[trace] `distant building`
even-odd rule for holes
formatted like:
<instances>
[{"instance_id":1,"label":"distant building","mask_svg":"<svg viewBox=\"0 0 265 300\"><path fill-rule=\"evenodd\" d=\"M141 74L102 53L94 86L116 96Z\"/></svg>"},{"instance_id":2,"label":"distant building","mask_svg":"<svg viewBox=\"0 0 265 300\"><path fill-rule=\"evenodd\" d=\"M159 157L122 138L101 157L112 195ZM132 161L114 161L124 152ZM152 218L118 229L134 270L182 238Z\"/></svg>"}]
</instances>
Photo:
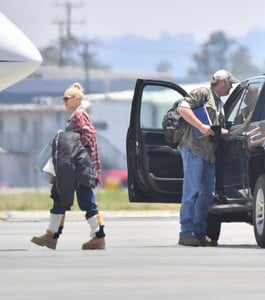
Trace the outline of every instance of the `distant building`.
<instances>
[{"instance_id":1,"label":"distant building","mask_svg":"<svg viewBox=\"0 0 265 300\"><path fill-rule=\"evenodd\" d=\"M166 80L170 78L158 72L152 73L120 72L113 72L110 70L89 70L89 79L85 80L84 69L77 67L67 67L45 66L41 66L35 73L26 79L8 88L0 93L0 103L30 103L37 97L60 97L68 87L77 81L81 83L87 94L96 93L105 93L129 90L133 90L137 77L152 78L158 78Z\"/></svg>"},{"instance_id":2,"label":"distant building","mask_svg":"<svg viewBox=\"0 0 265 300\"><path fill-rule=\"evenodd\" d=\"M33 166L33 162L36 155L45 144L52 140L57 130L64 127L69 114L64 109L63 105L35 104L22 104L8 105L0 104L0 145L1 149L0 158L0 186L5 185L13 187L35 187L43 184L39 176L34 171Z\"/></svg>"}]
</instances>

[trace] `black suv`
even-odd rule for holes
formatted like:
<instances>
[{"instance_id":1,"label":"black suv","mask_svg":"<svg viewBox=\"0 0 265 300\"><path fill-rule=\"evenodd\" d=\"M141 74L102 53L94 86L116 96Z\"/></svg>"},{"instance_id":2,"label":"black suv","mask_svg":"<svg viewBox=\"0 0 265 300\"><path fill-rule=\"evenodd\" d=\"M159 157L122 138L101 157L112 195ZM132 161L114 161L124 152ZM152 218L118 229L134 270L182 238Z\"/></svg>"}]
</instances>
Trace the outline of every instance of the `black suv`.
<instances>
[{"instance_id":1,"label":"black suv","mask_svg":"<svg viewBox=\"0 0 265 300\"><path fill-rule=\"evenodd\" d=\"M227 128L229 128L229 136L224 140L223 185L227 203L214 205L211 207L211 211L217 214L222 222L245 222L253 225L256 241L260 247L265 248L265 140L265 75L248 79L239 83L228 98L224 106L226 116ZM153 80L137 79L132 103L130 123L127 134L127 146L128 182L129 201L135 202L181 203L183 174L182 161L179 150L171 147L165 143L162 127L162 120L165 113L172 106L174 102L187 94L184 89L170 82Z\"/></svg>"}]
</instances>

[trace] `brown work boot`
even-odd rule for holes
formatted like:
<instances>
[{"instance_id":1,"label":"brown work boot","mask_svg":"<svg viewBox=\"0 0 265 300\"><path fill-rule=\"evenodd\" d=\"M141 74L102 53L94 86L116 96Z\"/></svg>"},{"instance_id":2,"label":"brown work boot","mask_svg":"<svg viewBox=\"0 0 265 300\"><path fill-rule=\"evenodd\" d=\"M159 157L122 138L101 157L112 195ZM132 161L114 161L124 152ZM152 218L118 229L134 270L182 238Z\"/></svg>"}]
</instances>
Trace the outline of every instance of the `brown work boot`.
<instances>
[{"instance_id":1,"label":"brown work boot","mask_svg":"<svg viewBox=\"0 0 265 300\"><path fill-rule=\"evenodd\" d=\"M31 240L31 242L37 245L41 246L45 246L51 249L56 249L57 241L57 240L58 239L54 238L54 234L50 231L47 230L46 234L43 235L39 237L35 237L35 235Z\"/></svg>"},{"instance_id":2,"label":"brown work boot","mask_svg":"<svg viewBox=\"0 0 265 300\"><path fill-rule=\"evenodd\" d=\"M106 248L105 237L104 229L104 225L100 225L99 227L99 231L95 233L95 236L87 242L82 245L82 249L85 250L91 250L100 249L102 250Z\"/></svg>"},{"instance_id":3,"label":"brown work boot","mask_svg":"<svg viewBox=\"0 0 265 300\"><path fill-rule=\"evenodd\" d=\"M196 247L201 245L200 240L193 235L192 234L188 234L186 235L182 235L179 237L179 241L178 244L180 245L187 246L191 246Z\"/></svg>"},{"instance_id":4,"label":"brown work boot","mask_svg":"<svg viewBox=\"0 0 265 300\"><path fill-rule=\"evenodd\" d=\"M85 250L92 250L99 249L104 250L106 247L105 240L104 236L103 238L99 238L95 236L96 237L94 237L87 242L82 245L82 249Z\"/></svg>"}]
</instances>

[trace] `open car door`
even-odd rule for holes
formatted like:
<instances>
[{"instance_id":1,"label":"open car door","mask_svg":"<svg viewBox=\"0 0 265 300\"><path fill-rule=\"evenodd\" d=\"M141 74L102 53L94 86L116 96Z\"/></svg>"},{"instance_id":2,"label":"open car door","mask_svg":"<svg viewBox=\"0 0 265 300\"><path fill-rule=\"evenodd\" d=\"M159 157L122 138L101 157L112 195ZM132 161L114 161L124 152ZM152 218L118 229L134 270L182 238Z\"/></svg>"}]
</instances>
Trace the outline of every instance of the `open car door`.
<instances>
[{"instance_id":1,"label":"open car door","mask_svg":"<svg viewBox=\"0 0 265 300\"><path fill-rule=\"evenodd\" d=\"M229 97L224 107L227 122L230 134L229 138L224 140L223 155L224 159L223 161L224 175L223 180L225 196L229 199L241 200L247 197L251 198L251 193L249 187L252 183L249 182L248 174L250 173L249 168L249 160L256 156L257 147L252 148L251 145L255 145L255 140L259 140L259 125L258 121L261 120L262 107L260 107L260 103L256 106L257 101L264 81L258 78L243 82L239 85L237 87Z\"/></svg>"},{"instance_id":2,"label":"open car door","mask_svg":"<svg viewBox=\"0 0 265 300\"><path fill-rule=\"evenodd\" d=\"M179 150L171 148L165 141L162 126L162 120L165 113L173 106L174 102L183 97L187 94L185 90L178 86L169 82L153 80L138 79L135 86L134 95L131 110L130 122L127 134L126 146L127 150L128 182L128 190L130 202L141 202L180 203L182 194L182 183L183 179L182 160Z\"/></svg>"}]
</instances>

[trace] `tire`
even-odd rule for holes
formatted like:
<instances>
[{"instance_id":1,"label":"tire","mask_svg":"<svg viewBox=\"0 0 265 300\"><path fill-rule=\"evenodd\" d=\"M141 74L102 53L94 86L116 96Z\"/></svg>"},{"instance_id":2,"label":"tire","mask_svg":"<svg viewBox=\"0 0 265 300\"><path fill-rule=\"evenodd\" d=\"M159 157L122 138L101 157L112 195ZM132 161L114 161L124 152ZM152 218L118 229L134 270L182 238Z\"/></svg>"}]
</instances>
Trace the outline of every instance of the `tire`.
<instances>
[{"instance_id":1,"label":"tire","mask_svg":"<svg viewBox=\"0 0 265 300\"><path fill-rule=\"evenodd\" d=\"M255 237L257 243L261 248L265 248L265 176L263 173L258 179L256 183L254 191L253 204L253 212L252 214L253 218L253 222Z\"/></svg>"}]
</instances>

